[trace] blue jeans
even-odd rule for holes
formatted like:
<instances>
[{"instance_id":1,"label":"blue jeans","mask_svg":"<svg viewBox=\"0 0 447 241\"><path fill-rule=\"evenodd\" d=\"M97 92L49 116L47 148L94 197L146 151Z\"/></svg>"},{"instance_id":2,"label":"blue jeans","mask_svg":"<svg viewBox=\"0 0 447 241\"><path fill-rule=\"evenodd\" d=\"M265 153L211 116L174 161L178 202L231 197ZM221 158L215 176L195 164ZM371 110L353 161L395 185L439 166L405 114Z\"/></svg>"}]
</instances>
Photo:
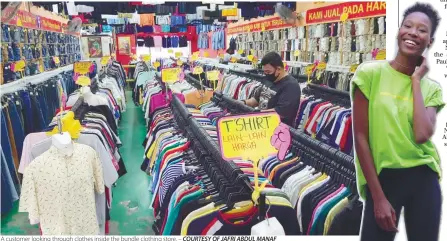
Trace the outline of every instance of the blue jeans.
<instances>
[{"instance_id":1,"label":"blue jeans","mask_svg":"<svg viewBox=\"0 0 447 241\"><path fill-rule=\"evenodd\" d=\"M16 171L13 159L9 136L12 133L9 133L5 116L6 112L4 108L2 111L1 120L1 145L4 156L7 164L7 168L8 168L13 180L15 184L18 184L18 178L16 174Z\"/></svg>"},{"instance_id":2,"label":"blue jeans","mask_svg":"<svg viewBox=\"0 0 447 241\"><path fill-rule=\"evenodd\" d=\"M8 104L8 108L7 108L12 127L14 134L15 143L17 148L17 152L20 159L22 151L23 146L23 142L25 137L24 135L24 131L22 125L22 121L17 110L17 108L14 102L9 100Z\"/></svg>"},{"instance_id":3,"label":"blue jeans","mask_svg":"<svg viewBox=\"0 0 447 241\"><path fill-rule=\"evenodd\" d=\"M20 92L23 105L23 113L25 129L25 135L36 131L38 131L34 129L34 125L33 123L37 121L33 116L33 112L31 102L30 96L28 92L22 91Z\"/></svg>"}]
</instances>

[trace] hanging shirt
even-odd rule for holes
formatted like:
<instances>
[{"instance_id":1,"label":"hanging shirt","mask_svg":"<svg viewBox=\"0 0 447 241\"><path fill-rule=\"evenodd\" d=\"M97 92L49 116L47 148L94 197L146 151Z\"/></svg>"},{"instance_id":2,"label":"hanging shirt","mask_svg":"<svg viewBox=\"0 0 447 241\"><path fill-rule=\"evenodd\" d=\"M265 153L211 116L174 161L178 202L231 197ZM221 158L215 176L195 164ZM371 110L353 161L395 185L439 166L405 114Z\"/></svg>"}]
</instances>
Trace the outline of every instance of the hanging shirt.
<instances>
[{"instance_id":1,"label":"hanging shirt","mask_svg":"<svg viewBox=\"0 0 447 241\"><path fill-rule=\"evenodd\" d=\"M94 196L94 192L100 193L104 193L104 183L101 165L96 153L93 149L85 145L73 143L73 152L71 156L67 156L63 154L53 146L47 151L33 161L25 170L19 207L19 212L28 212L30 220L39 220L41 225L42 235L96 235L100 232L96 216L96 211Z\"/></svg>"}]
</instances>

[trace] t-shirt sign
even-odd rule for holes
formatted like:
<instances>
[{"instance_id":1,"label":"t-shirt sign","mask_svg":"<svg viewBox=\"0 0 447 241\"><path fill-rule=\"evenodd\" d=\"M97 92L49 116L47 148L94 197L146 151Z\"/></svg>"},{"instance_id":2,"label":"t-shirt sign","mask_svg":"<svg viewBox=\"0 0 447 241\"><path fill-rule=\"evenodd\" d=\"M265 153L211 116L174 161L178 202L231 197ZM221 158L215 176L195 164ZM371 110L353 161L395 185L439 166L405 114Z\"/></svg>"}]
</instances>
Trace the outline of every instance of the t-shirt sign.
<instances>
[{"instance_id":1,"label":"t-shirt sign","mask_svg":"<svg viewBox=\"0 0 447 241\"><path fill-rule=\"evenodd\" d=\"M92 62L90 61L82 61L80 62L75 62L74 65L74 72L80 74L86 74L90 72L90 67L92 64Z\"/></svg>"},{"instance_id":2,"label":"t-shirt sign","mask_svg":"<svg viewBox=\"0 0 447 241\"><path fill-rule=\"evenodd\" d=\"M221 151L223 159L228 160L243 159L254 160L258 160L277 153L277 150L272 146L270 141L276 128L281 122L278 114L274 112L263 112L261 113L233 116L227 116L220 118L217 124L218 134Z\"/></svg>"}]
</instances>

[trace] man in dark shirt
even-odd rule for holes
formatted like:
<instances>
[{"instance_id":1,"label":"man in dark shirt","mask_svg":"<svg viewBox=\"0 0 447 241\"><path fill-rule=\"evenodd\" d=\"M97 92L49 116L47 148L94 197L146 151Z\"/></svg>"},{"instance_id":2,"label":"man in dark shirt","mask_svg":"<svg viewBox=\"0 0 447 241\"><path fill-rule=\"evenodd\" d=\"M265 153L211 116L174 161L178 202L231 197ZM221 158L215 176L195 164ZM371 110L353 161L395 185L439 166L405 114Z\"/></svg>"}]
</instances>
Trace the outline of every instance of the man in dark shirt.
<instances>
[{"instance_id":1,"label":"man in dark shirt","mask_svg":"<svg viewBox=\"0 0 447 241\"><path fill-rule=\"evenodd\" d=\"M265 87L261 88L254 96L255 97L242 101L247 105L254 107L258 107L262 110L275 110L280 116L282 122L290 126L293 126L299 108L301 91L298 81L287 73L284 68L284 65L281 57L278 53L270 52L265 55L261 62L267 80L273 83L269 88Z\"/></svg>"}]
</instances>

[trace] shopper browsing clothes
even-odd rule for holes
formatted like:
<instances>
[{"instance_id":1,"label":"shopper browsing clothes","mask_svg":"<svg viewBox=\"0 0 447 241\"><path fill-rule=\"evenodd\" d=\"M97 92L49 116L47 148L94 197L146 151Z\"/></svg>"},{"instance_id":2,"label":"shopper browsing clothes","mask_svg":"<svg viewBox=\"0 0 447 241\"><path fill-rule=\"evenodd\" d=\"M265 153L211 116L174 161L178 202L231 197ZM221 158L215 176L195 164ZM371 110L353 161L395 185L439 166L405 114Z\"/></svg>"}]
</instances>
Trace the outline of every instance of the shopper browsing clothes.
<instances>
[{"instance_id":1,"label":"shopper browsing clothes","mask_svg":"<svg viewBox=\"0 0 447 241\"><path fill-rule=\"evenodd\" d=\"M285 71L283 62L281 57L278 53L270 52L265 55L261 61L266 79L273 84L268 88L263 88L251 98L243 101L246 105L253 107L258 107L262 110L275 110L280 116L282 122L290 126L292 126L297 114L300 102L301 89L296 79L289 75Z\"/></svg>"},{"instance_id":2,"label":"shopper browsing clothes","mask_svg":"<svg viewBox=\"0 0 447 241\"><path fill-rule=\"evenodd\" d=\"M437 113L444 107L441 88L438 83L425 77L428 71L427 60L422 54L433 44L433 37L440 20L438 14L430 5L418 3L405 11L403 20L398 33L398 53L392 61L376 61L362 64L357 70L352 81L352 86L354 135L356 152L357 175L360 194L365 201L361 234L361 240L378 240L382 241L393 240L396 234L400 216L403 208L408 240L438 241L441 210L441 195L439 179L440 175L440 160L436 148L430 139L434 132Z\"/></svg>"}]
</instances>

